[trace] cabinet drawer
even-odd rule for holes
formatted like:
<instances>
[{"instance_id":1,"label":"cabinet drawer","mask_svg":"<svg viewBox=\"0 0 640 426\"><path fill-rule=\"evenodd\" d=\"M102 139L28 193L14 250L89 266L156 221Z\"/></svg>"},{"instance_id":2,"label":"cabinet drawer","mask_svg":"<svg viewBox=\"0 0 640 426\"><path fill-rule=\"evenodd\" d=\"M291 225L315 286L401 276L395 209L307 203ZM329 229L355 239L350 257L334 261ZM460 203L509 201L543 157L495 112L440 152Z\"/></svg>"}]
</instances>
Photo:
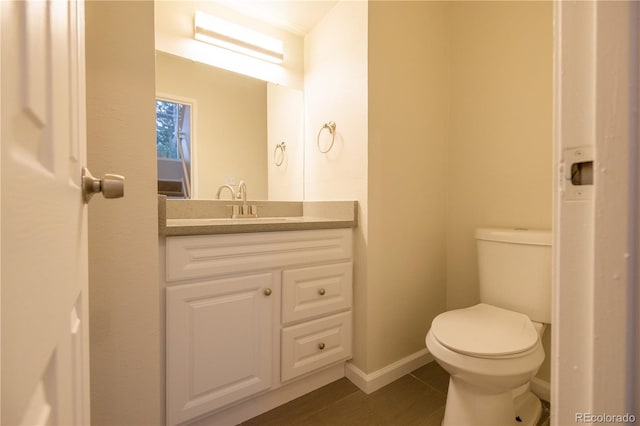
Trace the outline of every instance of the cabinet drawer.
<instances>
[{"instance_id":1,"label":"cabinet drawer","mask_svg":"<svg viewBox=\"0 0 640 426\"><path fill-rule=\"evenodd\" d=\"M247 234L230 234L169 237L166 242L166 282L170 283L183 280L208 277L218 275L232 274L269 269L278 269L316 262L344 261L352 258L352 229L329 229L323 230L251 233Z\"/></svg>"},{"instance_id":2,"label":"cabinet drawer","mask_svg":"<svg viewBox=\"0 0 640 426\"><path fill-rule=\"evenodd\" d=\"M287 270L283 272L283 290L282 319L285 324L351 308L352 302L352 262L343 263Z\"/></svg>"},{"instance_id":3,"label":"cabinet drawer","mask_svg":"<svg viewBox=\"0 0 640 426\"><path fill-rule=\"evenodd\" d=\"M288 327L282 329L281 377L283 382L325 366L351 357L351 311L307 322L301 324Z\"/></svg>"}]
</instances>

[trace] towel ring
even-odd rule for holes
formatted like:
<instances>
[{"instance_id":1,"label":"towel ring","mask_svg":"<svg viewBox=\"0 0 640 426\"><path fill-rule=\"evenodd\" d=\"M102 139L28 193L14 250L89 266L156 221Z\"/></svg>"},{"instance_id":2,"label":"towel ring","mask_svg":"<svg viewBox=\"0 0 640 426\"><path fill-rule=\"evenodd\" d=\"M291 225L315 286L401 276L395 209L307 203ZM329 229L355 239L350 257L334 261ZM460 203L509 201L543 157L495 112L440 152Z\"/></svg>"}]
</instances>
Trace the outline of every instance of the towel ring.
<instances>
[{"instance_id":1,"label":"towel ring","mask_svg":"<svg viewBox=\"0 0 640 426\"><path fill-rule=\"evenodd\" d=\"M332 149L335 139L336 123L332 121L323 125L318 133L317 140L317 144L318 148L321 153L327 153ZM329 130L329 132L331 135L331 142L327 149L323 150L320 146L320 136L322 132L325 128Z\"/></svg>"},{"instance_id":2,"label":"towel ring","mask_svg":"<svg viewBox=\"0 0 640 426\"><path fill-rule=\"evenodd\" d=\"M286 150L286 144L283 140L282 142L276 145L274 151L274 161L276 166L281 166L283 163L285 158ZM280 152L280 158L278 161L278 152Z\"/></svg>"}]
</instances>

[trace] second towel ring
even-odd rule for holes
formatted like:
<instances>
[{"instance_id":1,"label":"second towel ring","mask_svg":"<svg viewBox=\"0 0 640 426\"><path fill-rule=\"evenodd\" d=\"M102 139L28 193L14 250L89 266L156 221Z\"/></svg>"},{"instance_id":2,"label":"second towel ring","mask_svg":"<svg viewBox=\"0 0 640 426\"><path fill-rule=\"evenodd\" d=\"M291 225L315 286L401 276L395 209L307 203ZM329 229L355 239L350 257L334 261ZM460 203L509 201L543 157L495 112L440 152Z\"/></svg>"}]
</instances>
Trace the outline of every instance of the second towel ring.
<instances>
[{"instance_id":1,"label":"second towel ring","mask_svg":"<svg viewBox=\"0 0 640 426\"><path fill-rule=\"evenodd\" d=\"M325 123L321 128L318 133L317 138L317 146L320 152L323 153L327 153L332 149L335 139L336 123L332 121L328 122L330 123ZM319 139L322 132L325 128L329 130L329 132L331 135L331 142L326 150L323 150L320 146L320 141Z\"/></svg>"},{"instance_id":2,"label":"second towel ring","mask_svg":"<svg viewBox=\"0 0 640 426\"><path fill-rule=\"evenodd\" d=\"M285 158L286 150L286 144L283 140L282 142L276 145L274 151L274 161L276 166L281 166L283 163ZM279 161L278 159L278 152L280 152L281 153Z\"/></svg>"}]
</instances>

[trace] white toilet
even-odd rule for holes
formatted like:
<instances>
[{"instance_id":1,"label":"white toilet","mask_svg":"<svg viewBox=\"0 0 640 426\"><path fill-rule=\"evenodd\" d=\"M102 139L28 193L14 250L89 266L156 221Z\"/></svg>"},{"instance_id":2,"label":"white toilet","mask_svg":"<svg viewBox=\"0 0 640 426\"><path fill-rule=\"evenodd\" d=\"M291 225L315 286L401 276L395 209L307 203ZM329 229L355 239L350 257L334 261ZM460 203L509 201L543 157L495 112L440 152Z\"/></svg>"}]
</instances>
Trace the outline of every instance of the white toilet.
<instances>
[{"instance_id":1,"label":"white toilet","mask_svg":"<svg viewBox=\"0 0 640 426\"><path fill-rule=\"evenodd\" d=\"M434 319L426 338L426 346L435 359L451 376L449 383L443 426L493 425L535 425L541 415L541 403L530 390L529 382L537 372L545 357L540 338L546 326L551 320L551 232L514 229L477 229L475 235L477 242L480 292L480 303L472 307L445 312Z\"/></svg>"}]
</instances>

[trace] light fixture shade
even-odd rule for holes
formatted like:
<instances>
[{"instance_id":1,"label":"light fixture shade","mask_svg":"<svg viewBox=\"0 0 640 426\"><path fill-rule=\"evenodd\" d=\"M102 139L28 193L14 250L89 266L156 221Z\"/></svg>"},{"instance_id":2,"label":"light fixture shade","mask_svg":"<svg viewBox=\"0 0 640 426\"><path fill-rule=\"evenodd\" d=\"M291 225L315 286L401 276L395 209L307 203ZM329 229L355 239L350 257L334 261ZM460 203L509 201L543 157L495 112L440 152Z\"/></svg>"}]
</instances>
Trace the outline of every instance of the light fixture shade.
<instances>
[{"instance_id":1,"label":"light fixture shade","mask_svg":"<svg viewBox=\"0 0 640 426\"><path fill-rule=\"evenodd\" d=\"M195 39L201 41L229 50L263 60L275 63L282 63L284 58L283 51L283 41L257 32L196 10L194 22Z\"/></svg>"}]
</instances>

